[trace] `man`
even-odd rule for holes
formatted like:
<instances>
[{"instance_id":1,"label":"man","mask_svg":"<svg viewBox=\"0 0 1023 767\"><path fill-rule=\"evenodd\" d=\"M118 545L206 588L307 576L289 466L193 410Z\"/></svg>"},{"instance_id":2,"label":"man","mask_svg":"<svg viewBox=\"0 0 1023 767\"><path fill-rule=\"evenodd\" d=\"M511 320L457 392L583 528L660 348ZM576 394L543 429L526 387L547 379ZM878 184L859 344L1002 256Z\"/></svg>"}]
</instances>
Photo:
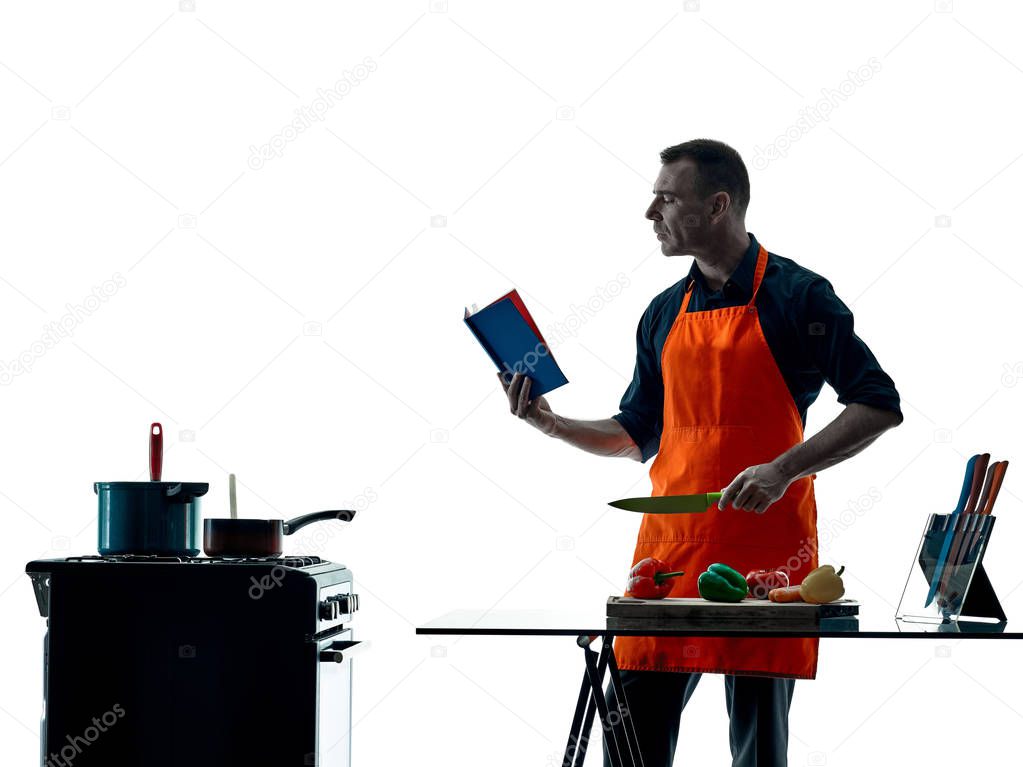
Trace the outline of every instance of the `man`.
<instances>
[{"instance_id":1,"label":"man","mask_svg":"<svg viewBox=\"0 0 1023 767\"><path fill-rule=\"evenodd\" d=\"M694 256L688 275L654 298L638 323L636 370L615 417L588 422L555 415L543 397L529 398L530 378L519 373L503 383L512 413L544 432L597 455L630 457L643 462L657 454L650 470L654 496L724 491L719 505L702 514L643 515L633 561L654 555L687 574L676 579L670 597L697 597L696 577L715 561L739 570L785 569L793 586L818 565L814 474L856 454L902 420L897 390L865 343L853 332L853 316L825 278L766 250L744 226L750 193L748 173L738 152L721 142L701 138L663 150L653 200L646 212L665 256ZM683 710L703 672L724 674L733 766L787 765L788 712L796 678L816 678L818 638L620 638L614 647L646 767L672 764ZM827 381L846 408L820 432L803 441L806 411Z\"/></svg>"}]
</instances>

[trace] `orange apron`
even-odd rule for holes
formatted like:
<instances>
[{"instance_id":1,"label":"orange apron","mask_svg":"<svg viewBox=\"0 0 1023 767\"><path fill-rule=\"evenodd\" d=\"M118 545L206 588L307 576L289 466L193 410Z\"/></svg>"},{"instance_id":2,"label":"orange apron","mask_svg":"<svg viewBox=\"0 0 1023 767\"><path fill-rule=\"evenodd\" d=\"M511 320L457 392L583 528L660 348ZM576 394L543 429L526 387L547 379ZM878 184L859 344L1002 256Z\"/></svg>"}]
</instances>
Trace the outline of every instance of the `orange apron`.
<instances>
[{"instance_id":1,"label":"orange apron","mask_svg":"<svg viewBox=\"0 0 1023 767\"><path fill-rule=\"evenodd\" d=\"M768 260L767 250L760 246L749 305L687 313L693 287L691 283L662 350L661 365L664 387L663 427L659 451L650 470L654 496L701 493L723 489L745 468L770 461L804 439L801 417L762 332L755 301ZM651 556L667 561L673 570L685 570L685 575L675 579L669 597L698 597L697 578L711 563L722 562L744 574L755 569L782 569L795 586L817 565L817 518L812 476L793 481L783 496L763 513L713 506L703 514L644 514L632 562ZM617 637L615 654L622 669L734 674L815 679L820 638L648 637Z\"/></svg>"}]
</instances>

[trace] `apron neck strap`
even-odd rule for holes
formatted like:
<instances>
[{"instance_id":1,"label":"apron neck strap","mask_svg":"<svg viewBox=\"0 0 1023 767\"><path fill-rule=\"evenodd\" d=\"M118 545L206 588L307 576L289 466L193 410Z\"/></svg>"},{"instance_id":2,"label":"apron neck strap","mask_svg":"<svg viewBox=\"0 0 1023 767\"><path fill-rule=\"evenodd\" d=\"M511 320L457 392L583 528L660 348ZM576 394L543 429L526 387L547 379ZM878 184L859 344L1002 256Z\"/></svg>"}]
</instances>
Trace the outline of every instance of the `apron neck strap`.
<instances>
[{"instance_id":1,"label":"apron neck strap","mask_svg":"<svg viewBox=\"0 0 1023 767\"><path fill-rule=\"evenodd\" d=\"M690 299L692 295L694 284L695 286L695 278L690 280L690 283L685 293L680 312L683 316L687 312Z\"/></svg>"},{"instance_id":2,"label":"apron neck strap","mask_svg":"<svg viewBox=\"0 0 1023 767\"><path fill-rule=\"evenodd\" d=\"M757 293L761 284L764 273L766 269L768 253L761 244L759 248L752 289L752 296L747 306L754 306ZM680 310L683 314L687 311L695 283L695 279L691 279L685 294L683 302Z\"/></svg>"},{"instance_id":3,"label":"apron neck strap","mask_svg":"<svg viewBox=\"0 0 1023 767\"><path fill-rule=\"evenodd\" d=\"M768 257L766 249L761 244L759 248L752 289L752 295L748 305L753 307L766 268Z\"/></svg>"}]
</instances>

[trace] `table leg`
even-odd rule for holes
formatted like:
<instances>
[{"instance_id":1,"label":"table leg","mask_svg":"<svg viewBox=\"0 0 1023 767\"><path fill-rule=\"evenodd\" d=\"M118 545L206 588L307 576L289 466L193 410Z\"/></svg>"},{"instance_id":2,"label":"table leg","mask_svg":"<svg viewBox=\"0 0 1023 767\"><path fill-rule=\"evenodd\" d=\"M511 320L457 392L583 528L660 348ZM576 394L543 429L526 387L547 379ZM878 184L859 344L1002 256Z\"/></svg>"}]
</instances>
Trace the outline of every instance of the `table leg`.
<instances>
[{"instance_id":1,"label":"table leg","mask_svg":"<svg viewBox=\"0 0 1023 767\"><path fill-rule=\"evenodd\" d=\"M626 743L631 753L632 762L635 767L644 767L633 719L630 711L612 646L608 656L609 678L614 691L618 710L618 719L623 732L622 741Z\"/></svg>"},{"instance_id":2,"label":"table leg","mask_svg":"<svg viewBox=\"0 0 1023 767\"><path fill-rule=\"evenodd\" d=\"M604 695L603 684L604 668L598 672L597 663L597 653L585 647L584 651L587 673L590 680L592 700L596 707L599 720L603 733L603 738L609 752L612 767L626 767L626 763L623 759L623 752L631 757L626 743L618 743L615 729L610 720L609 711ZM605 639L605 647L609 646ZM604 648L600 655L604 654Z\"/></svg>"},{"instance_id":3,"label":"table leg","mask_svg":"<svg viewBox=\"0 0 1023 767\"><path fill-rule=\"evenodd\" d=\"M588 742L596 710L592 693L592 684L588 668L584 672L578 701L563 761L563 767L581 767L584 761ZM610 648L604 645L597 661L598 673L602 679ZM588 644L597 637L579 636L576 643L585 650L588 650Z\"/></svg>"},{"instance_id":4,"label":"table leg","mask_svg":"<svg viewBox=\"0 0 1023 767\"><path fill-rule=\"evenodd\" d=\"M562 767L579 767L583 764L595 714L599 715L603 737L608 749L610 761L614 767L644 767L640 750L613 651L613 635L603 635L601 649L599 654L589 648L592 637L580 637L577 641L584 651L585 670ZM610 711L604 696L603 679L607 670L611 671L611 688L614 692L615 708Z\"/></svg>"},{"instance_id":5,"label":"table leg","mask_svg":"<svg viewBox=\"0 0 1023 767\"><path fill-rule=\"evenodd\" d=\"M581 767L585 754L586 747L584 734L592 726L593 710L591 701L588 674L584 672L583 678L575 712L563 760L562 767Z\"/></svg>"}]
</instances>

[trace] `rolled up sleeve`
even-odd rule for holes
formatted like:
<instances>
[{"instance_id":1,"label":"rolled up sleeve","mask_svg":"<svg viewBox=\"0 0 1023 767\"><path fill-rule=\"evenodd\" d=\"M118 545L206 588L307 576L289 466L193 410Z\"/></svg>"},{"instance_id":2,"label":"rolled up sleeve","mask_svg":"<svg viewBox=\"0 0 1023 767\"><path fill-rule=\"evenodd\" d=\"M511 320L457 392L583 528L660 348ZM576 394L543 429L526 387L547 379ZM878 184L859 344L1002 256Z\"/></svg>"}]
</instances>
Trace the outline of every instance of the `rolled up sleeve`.
<instances>
[{"instance_id":1,"label":"rolled up sleeve","mask_svg":"<svg viewBox=\"0 0 1023 767\"><path fill-rule=\"evenodd\" d=\"M643 463L658 452L663 418L663 381L657 356L653 343L651 323L651 311L649 307L638 323L636 335L636 360L633 377L620 403L620 412L612 417L619 422L641 450Z\"/></svg>"},{"instance_id":2,"label":"rolled up sleeve","mask_svg":"<svg viewBox=\"0 0 1023 767\"><path fill-rule=\"evenodd\" d=\"M881 367L878 361L867 345L854 331L854 320L852 312L836 294L828 280L819 277L809 283L806 289L799 337L803 339L806 355L836 392L840 404L859 403L896 412L903 419L899 394L892 379Z\"/></svg>"}]
</instances>

